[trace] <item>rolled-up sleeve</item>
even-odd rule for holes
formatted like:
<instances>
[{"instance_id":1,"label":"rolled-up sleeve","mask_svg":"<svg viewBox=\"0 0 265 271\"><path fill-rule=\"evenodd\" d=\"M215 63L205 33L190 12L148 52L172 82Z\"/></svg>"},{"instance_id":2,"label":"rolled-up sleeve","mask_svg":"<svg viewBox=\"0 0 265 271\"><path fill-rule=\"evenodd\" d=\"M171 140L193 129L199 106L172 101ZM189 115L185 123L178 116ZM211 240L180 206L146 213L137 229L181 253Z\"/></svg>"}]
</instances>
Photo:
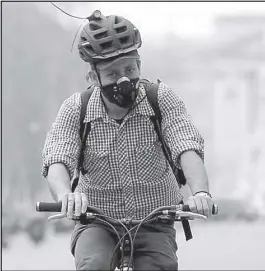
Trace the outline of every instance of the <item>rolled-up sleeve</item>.
<instances>
[{"instance_id":1,"label":"rolled-up sleeve","mask_svg":"<svg viewBox=\"0 0 265 271\"><path fill-rule=\"evenodd\" d=\"M173 160L178 168L181 168L179 161L180 156L184 151L193 150L204 160L204 140L198 130L195 126L191 118L188 114L184 103L180 97L171 89L167 86L161 82L158 92L158 101L162 117L162 132L166 142L170 148L172 155Z\"/></svg>"},{"instance_id":2,"label":"rolled-up sleeve","mask_svg":"<svg viewBox=\"0 0 265 271\"><path fill-rule=\"evenodd\" d=\"M63 163L67 168L69 172L71 179L73 175L74 170L77 166L77 163L80 151L80 146L81 142L79 134L80 124L80 117L81 103L80 94L76 93L64 101L50 130L47 135L44 146L42 154L43 162L42 171L42 175L47 178L48 170L49 166L55 163Z\"/></svg>"}]
</instances>

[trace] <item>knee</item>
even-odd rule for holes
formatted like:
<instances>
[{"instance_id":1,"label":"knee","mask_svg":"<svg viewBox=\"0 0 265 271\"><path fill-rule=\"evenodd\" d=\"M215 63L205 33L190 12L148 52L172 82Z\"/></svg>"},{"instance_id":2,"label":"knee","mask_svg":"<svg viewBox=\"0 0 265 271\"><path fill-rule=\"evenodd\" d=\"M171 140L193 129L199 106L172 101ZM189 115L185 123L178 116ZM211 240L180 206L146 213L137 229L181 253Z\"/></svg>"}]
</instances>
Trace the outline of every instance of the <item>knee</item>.
<instances>
[{"instance_id":1,"label":"knee","mask_svg":"<svg viewBox=\"0 0 265 271\"><path fill-rule=\"evenodd\" d=\"M163 265L163 269L166 270L170 270L174 271L172 270L177 271L178 269L178 261L174 260L170 260L172 261L169 261Z\"/></svg>"},{"instance_id":2,"label":"knee","mask_svg":"<svg viewBox=\"0 0 265 271\"><path fill-rule=\"evenodd\" d=\"M168 270L177 271L178 269L178 258L176 254L171 254L173 255L168 255L168 259L166 256L164 260L161 260L162 266L160 267L163 267L162 270Z\"/></svg>"},{"instance_id":3,"label":"knee","mask_svg":"<svg viewBox=\"0 0 265 271\"><path fill-rule=\"evenodd\" d=\"M76 260L76 270L94 270L92 271L101 270L110 270L110 261L106 261L106 259L100 255L90 255L90 256L80 259Z\"/></svg>"}]
</instances>

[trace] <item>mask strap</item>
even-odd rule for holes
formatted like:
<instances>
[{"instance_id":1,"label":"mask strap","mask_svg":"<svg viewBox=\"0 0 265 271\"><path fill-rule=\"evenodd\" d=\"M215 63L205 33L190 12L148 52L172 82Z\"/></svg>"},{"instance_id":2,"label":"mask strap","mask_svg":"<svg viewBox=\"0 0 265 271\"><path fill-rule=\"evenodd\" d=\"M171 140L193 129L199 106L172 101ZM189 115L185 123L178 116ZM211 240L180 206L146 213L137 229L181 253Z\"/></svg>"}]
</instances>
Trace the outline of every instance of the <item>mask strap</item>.
<instances>
[{"instance_id":1,"label":"mask strap","mask_svg":"<svg viewBox=\"0 0 265 271\"><path fill-rule=\"evenodd\" d=\"M97 76L100 86L101 88L102 86L102 84L99 72L95 64L94 63L94 67L93 67Z\"/></svg>"}]
</instances>

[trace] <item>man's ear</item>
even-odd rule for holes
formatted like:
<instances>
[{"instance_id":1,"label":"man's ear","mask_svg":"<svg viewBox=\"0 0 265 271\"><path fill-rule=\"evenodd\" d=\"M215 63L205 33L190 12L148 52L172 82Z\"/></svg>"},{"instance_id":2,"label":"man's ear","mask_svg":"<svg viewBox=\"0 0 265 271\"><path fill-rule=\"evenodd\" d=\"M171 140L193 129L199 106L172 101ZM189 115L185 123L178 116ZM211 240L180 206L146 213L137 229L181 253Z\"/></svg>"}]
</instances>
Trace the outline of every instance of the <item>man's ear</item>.
<instances>
[{"instance_id":1,"label":"man's ear","mask_svg":"<svg viewBox=\"0 0 265 271\"><path fill-rule=\"evenodd\" d=\"M99 85L99 81L96 71L93 69L89 71L87 77L87 81L89 81L94 85Z\"/></svg>"}]
</instances>

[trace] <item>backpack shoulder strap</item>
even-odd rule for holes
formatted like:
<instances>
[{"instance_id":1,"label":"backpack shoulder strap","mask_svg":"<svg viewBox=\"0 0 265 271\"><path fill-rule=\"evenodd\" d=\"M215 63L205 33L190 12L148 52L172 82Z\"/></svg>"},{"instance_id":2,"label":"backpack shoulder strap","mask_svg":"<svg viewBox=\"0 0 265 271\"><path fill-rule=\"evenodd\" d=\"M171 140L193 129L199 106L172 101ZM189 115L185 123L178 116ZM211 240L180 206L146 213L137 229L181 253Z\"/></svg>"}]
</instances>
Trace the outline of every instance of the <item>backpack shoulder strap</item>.
<instances>
[{"instance_id":1,"label":"backpack shoulder strap","mask_svg":"<svg viewBox=\"0 0 265 271\"><path fill-rule=\"evenodd\" d=\"M178 170L174 162L173 161L170 149L166 143L163 137L161 129L161 125L162 117L158 102L158 91L159 85L161 81L159 80L158 79L158 83L143 82L144 85L145 83L145 87L147 98L155 114L155 117L151 117L151 121L153 122L155 130L160 141L162 145L162 149L166 158L168 161L172 169L177 181L179 186L184 185L186 184L186 180L182 170ZM182 224L184 231L186 239L187 240L193 239L192 238L192 234L189 222L187 219L183 219L185 220L182 220ZM183 200L179 203L183 204Z\"/></svg>"},{"instance_id":2,"label":"backpack shoulder strap","mask_svg":"<svg viewBox=\"0 0 265 271\"><path fill-rule=\"evenodd\" d=\"M159 121L160 124L162 120L160 109L158 103L158 91L159 85L161 81L158 78L157 83L152 83L150 82L146 79L141 79L140 82L141 83L145 85L145 87L147 98L155 114L155 116Z\"/></svg>"},{"instance_id":3,"label":"backpack shoulder strap","mask_svg":"<svg viewBox=\"0 0 265 271\"><path fill-rule=\"evenodd\" d=\"M166 158L168 161L175 175L179 185L181 185L179 179L177 175L178 170L173 161L170 149L166 143L163 137L161 126L162 117L158 102L158 93L159 83L155 84L153 83L150 83L146 84L146 93L148 101L152 108L155 114L155 116L151 116L150 118L153 124L158 137L162 145L162 149Z\"/></svg>"},{"instance_id":4,"label":"backpack shoulder strap","mask_svg":"<svg viewBox=\"0 0 265 271\"><path fill-rule=\"evenodd\" d=\"M156 117L159 121L160 124L162 119L160 109L158 103L158 92L159 84L151 83L150 83L146 85L146 94L149 102L151 106L154 111Z\"/></svg>"},{"instance_id":5,"label":"backpack shoulder strap","mask_svg":"<svg viewBox=\"0 0 265 271\"><path fill-rule=\"evenodd\" d=\"M80 123L80 128L79 132L81 140L81 147L79 159L77 164L77 168L75 169L75 173L73 178L71 182L71 186L72 192L74 192L78 184L80 172L84 172L83 164L84 158L84 151L87 137L90 131L91 127L90 122L88 122L84 123L84 120L87 109L88 102L94 90L94 86L90 86L88 89L81 93L81 102Z\"/></svg>"},{"instance_id":6,"label":"backpack shoulder strap","mask_svg":"<svg viewBox=\"0 0 265 271\"><path fill-rule=\"evenodd\" d=\"M158 90L160 82L158 80L158 83L154 84L155 83L150 83L146 84L146 94L149 102L151 106L155 113L155 117L151 116L151 121L153 122L155 130L161 143L162 143L162 148L165 156L169 162L175 175L178 182L179 186L185 185L186 184L186 180L182 170L177 169L177 168L172 158L171 150L170 149L166 143L164 139L162 134L161 127L162 117L158 102Z\"/></svg>"},{"instance_id":7,"label":"backpack shoulder strap","mask_svg":"<svg viewBox=\"0 0 265 271\"><path fill-rule=\"evenodd\" d=\"M79 134L80 132L80 138L82 139L83 134L85 125L84 123L85 113L86 115L87 106L89 99L93 92L94 88L94 86L91 86L81 93L81 105L80 122L80 129Z\"/></svg>"}]
</instances>

